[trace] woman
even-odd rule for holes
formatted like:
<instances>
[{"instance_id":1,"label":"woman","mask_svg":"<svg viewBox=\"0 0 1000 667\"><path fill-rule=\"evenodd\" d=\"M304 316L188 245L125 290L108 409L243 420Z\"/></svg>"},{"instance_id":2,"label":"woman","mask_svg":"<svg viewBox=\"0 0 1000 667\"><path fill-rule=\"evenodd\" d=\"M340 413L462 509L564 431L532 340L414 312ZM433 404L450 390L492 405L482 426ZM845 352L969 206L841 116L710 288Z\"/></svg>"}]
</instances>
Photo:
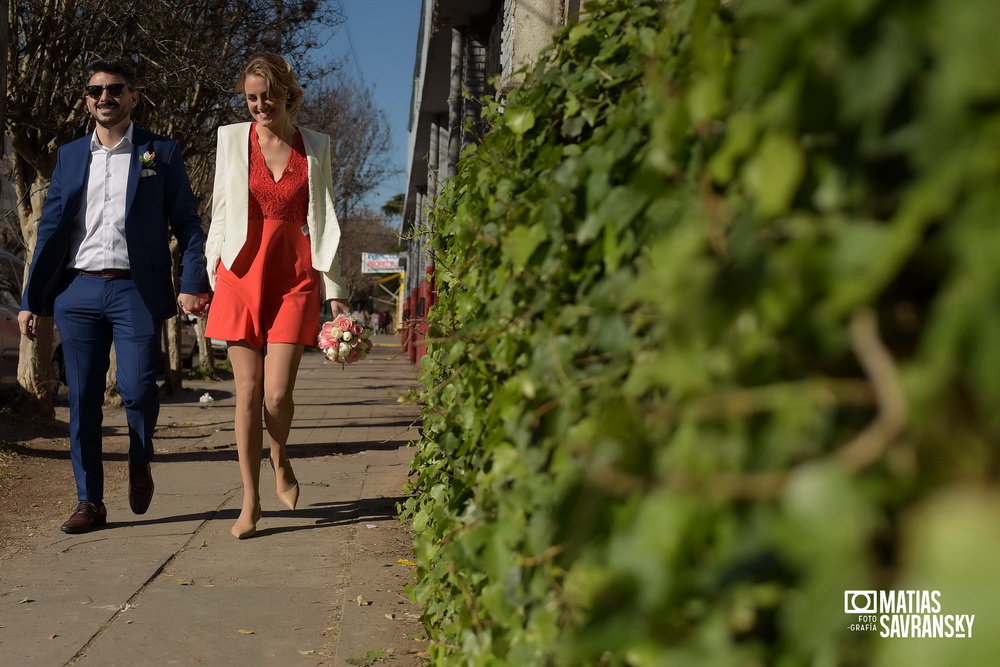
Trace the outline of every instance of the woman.
<instances>
[{"instance_id":1,"label":"woman","mask_svg":"<svg viewBox=\"0 0 1000 667\"><path fill-rule=\"evenodd\" d=\"M331 300L332 315L350 311L336 253L341 232L333 207L329 136L292 125L303 93L289 64L279 55L263 53L252 56L239 76L236 89L244 94L252 121L219 128L212 222L206 248L210 280L215 291L206 328L206 336L227 341L237 391L235 430L244 494L241 513L231 532L239 539L253 537L260 514L259 480L263 441L262 406L279 501L294 511L300 491L285 450L294 408L292 397L298 367L305 345L316 346L320 311L323 300Z\"/></svg>"}]
</instances>

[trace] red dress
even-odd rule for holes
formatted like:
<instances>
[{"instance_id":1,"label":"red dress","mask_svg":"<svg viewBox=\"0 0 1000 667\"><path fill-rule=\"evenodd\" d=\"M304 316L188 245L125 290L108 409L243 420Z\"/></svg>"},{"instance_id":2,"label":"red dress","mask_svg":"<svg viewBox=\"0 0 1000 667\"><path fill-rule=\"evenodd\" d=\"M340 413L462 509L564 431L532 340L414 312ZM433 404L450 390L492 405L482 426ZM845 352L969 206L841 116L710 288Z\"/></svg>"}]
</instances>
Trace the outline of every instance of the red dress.
<instances>
[{"instance_id":1,"label":"red dress","mask_svg":"<svg viewBox=\"0 0 1000 667\"><path fill-rule=\"evenodd\" d=\"M229 341L245 341L253 347L263 348L267 343L296 343L314 347L317 343L321 302L321 286L317 272L312 266L307 221L309 195L308 166L301 132L296 134L287 166L276 183L264 160L254 123L249 134L249 184L247 241L229 270L219 262L216 287L206 327L206 337Z\"/></svg>"}]
</instances>

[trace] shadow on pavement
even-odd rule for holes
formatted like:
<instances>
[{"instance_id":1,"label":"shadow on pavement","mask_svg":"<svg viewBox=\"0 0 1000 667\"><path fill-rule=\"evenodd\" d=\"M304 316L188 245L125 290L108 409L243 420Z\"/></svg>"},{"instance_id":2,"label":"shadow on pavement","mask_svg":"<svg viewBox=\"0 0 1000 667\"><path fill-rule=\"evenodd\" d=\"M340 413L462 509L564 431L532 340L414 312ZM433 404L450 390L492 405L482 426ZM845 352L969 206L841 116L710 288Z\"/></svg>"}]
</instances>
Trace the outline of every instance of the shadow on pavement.
<instances>
[{"instance_id":1,"label":"shadow on pavement","mask_svg":"<svg viewBox=\"0 0 1000 667\"><path fill-rule=\"evenodd\" d=\"M409 446L410 442L403 439L383 442L341 442L325 444L293 444L286 446L292 459L302 459L341 455L357 454L367 451L391 451ZM176 462L238 461L238 456L234 445L225 445L218 448L194 451L166 452L157 452L153 460L153 464ZM27 447L16 443L10 443L5 446L7 451L26 457L45 459L70 459L69 449L54 449ZM106 462L126 462L128 458L127 452L105 452L101 458ZM268 451L265 447L263 456L266 460Z\"/></svg>"},{"instance_id":2,"label":"shadow on pavement","mask_svg":"<svg viewBox=\"0 0 1000 667\"><path fill-rule=\"evenodd\" d=\"M256 537L289 532L319 529L327 527L347 525L364 521L394 520L399 516L395 506L406 501L406 496L363 498L356 501L347 501L309 505L296 510L262 511L262 518L279 517L303 521L301 525L269 528L261 524ZM109 520L105 527L93 533L100 532L118 527L164 525L195 521L224 520L235 521L239 515L239 508L232 508L148 519L134 519L119 521ZM305 525L306 521L313 521Z\"/></svg>"}]
</instances>

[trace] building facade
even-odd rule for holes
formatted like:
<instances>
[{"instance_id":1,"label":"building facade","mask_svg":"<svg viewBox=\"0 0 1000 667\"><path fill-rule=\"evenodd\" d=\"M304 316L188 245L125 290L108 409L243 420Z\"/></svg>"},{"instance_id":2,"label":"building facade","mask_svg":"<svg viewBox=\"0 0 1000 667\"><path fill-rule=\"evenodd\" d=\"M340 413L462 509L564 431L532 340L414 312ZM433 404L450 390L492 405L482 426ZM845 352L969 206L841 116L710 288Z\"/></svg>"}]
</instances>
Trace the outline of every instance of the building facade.
<instances>
[{"instance_id":1,"label":"building facade","mask_svg":"<svg viewBox=\"0 0 1000 667\"><path fill-rule=\"evenodd\" d=\"M556 29L567 24L580 11L581 0L423 0L409 126L408 171L402 235L405 240L407 269L406 273L404 319L420 321L433 299L433 289L429 277L433 272L433 259L427 249L430 210L444 180L453 175L462 150L475 139L483 97L501 95L519 82L518 69L535 62L543 48L549 44ZM420 350L412 350L411 359L419 358ZM473 131L466 131L470 120Z\"/></svg>"}]
</instances>

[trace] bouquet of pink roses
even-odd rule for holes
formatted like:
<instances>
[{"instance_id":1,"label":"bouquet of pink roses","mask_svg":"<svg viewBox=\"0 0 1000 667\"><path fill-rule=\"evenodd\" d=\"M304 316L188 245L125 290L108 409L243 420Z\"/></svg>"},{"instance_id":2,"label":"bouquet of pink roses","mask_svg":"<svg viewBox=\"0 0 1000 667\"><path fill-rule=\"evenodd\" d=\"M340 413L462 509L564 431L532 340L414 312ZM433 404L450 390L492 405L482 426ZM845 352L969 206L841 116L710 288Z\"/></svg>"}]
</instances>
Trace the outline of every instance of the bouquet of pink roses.
<instances>
[{"instance_id":1,"label":"bouquet of pink roses","mask_svg":"<svg viewBox=\"0 0 1000 667\"><path fill-rule=\"evenodd\" d=\"M339 314L333 320L323 324L320 331L318 346L324 353L328 360L345 364L352 363L366 358L373 345L370 339L372 332L371 328L363 326L355 315Z\"/></svg>"}]
</instances>

